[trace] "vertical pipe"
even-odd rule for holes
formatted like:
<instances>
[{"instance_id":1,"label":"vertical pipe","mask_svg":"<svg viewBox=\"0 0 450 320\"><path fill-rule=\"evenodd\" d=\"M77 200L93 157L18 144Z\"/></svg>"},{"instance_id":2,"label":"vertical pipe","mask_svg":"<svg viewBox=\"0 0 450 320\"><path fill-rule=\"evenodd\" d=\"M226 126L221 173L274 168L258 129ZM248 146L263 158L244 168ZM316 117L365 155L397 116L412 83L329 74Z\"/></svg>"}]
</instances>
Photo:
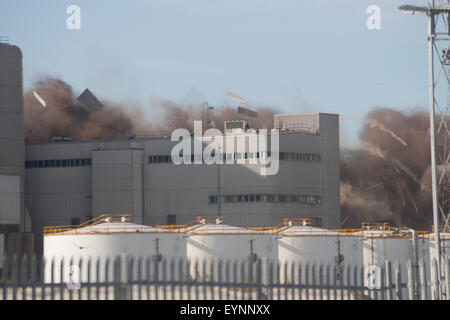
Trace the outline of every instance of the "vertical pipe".
<instances>
[{"instance_id":1,"label":"vertical pipe","mask_svg":"<svg viewBox=\"0 0 450 320\"><path fill-rule=\"evenodd\" d=\"M429 97L430 119L430 135L431 157L432 192L433 208L433 221L434 227L435 251L437 262L437 267L436 271L438 276L438 280L440 283L441 275L441 256L439 230L439 208L437 183L438 184L436 168L436 147L435 126L434 79L434 44L435 20L434 13L430 12L428 18L429 18L428 35L429 65ZM438 282L436 292L439 297L440 295L440 286ZM430 4L431 8L434 7L434 0L430 0Z\"/></svg>"}]
</instances>

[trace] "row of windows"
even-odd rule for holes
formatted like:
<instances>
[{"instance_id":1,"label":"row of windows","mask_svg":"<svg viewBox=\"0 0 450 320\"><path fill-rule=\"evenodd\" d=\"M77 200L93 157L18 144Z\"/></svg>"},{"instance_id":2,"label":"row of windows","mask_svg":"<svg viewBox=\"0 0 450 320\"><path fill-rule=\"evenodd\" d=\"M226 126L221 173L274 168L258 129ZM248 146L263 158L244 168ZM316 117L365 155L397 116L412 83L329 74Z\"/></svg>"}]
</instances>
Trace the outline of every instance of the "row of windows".
<instances>
[{"instance_id":1,"label":"row of windows","mask_svg":"<svg viewBox=\"0 0 450 320\"><path fill-rule=\"evenodd\" d=\"M321 162L321 154L303 153L297 153L279 152L279 160L303 161L312 162ZM222 154L224 164L225 163L230 160L245 159L255 159L262 158L266 158L266 153L262 152L250 153L246 153ZM155 155L148 157L148 163L172 163L172 159L170 155ZM203 162L203 155L186 155L184 158L184 163L194 163L195 159L198 162ZM267 152L267 157L271 156L271 151ZM215 157L213 151L211 158Z\"/></svg>"},{"instance_id":2,"label":"row of windows","mask_svg":"<svg viewBox=\"0 0 450 320\"><path fill-rule=\"evenodd\" d=\"M251 194L247 195L219 195L209 196L209 204L224 203L229 203L252 202L260 202L283 203L311 204L317 205L321 205L321 196L305 195L290 195L268 194Z\"/></svg>"},{"instance_id":3,"label":"row of windows","mask_svg":"<svg viewBox=\"0 0 450 320\"><path fill-rule=\"evenodd\" d=\"M25 168L40 168L61 167L70 167L87 166L91 166L92 162L91 159L62 159L58 160L38 160L26 161L25 164Z\"/></svg>"}]
</instances>

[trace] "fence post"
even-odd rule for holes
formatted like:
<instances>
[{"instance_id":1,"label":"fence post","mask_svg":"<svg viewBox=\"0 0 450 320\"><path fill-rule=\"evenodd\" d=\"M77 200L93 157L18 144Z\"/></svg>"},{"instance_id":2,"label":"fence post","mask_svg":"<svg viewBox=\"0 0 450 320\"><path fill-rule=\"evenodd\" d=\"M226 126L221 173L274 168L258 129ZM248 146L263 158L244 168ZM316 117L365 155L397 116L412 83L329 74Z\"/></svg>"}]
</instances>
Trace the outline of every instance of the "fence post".
<instances>
[{"instance_id":1,"label":"fence post","mask_svg":"<svg viewBox=\"0 0 450 320\"><path fill-rule=\"evenodd\" d=\"M420 283L421 299L423 300L427 300L428 289L428 285L426 275L426 267L425 263L423 259L421 259L419 263L419 269Z\"/></svg>"},{"instance_id":2,"label":"fence post","mask_svg":"<svg viewBox=\"0 0 450 320\"><path fill-rule=\"evenodd\" d=\"M122 254L115 259L114 268L115 272L114 273L115 290L114 297L115 300L126 300L128 297L127 287L128 269L128 257L126 254Z\"/></svg>"},{"instance_id":3,"label":"fence post","mask_svg":"<svg viewBox=\"0 0 450 320\"><path fill-rule=\"evenodd\" d=\"M386 281L386 286L387 290L386 299L388 300L392 300L393 298L393 293L392 286L393 288L392 277L392 266L390 261L386 261L385 264L386 273L385 271Z\"/></svg>"},{"instance_id":4,"label":"fence post","mask_svg":"<svg viewBox=\"0 0 450 320\"><path fill-rule=\"evenodd\" d=\"M263 262L259 258L256 264L256 290L257 294L256 299L259 300L263 299L262 286L262 268L261 263ZM266 258L262 258L265 259L266 261Z\"/></svg>"},{"instance_id":5,"label":"fence post","mask_svg":"<svg viewBox=\"0 0 450 320\"><path fill-rule=\"evenodd\" d=\"M415 286L414 278L413 273L413 269L412 264L410 260L408 260L407 263L407 277L408 281L407 284L409 300L415 300L414 290Z\"/></svg>"},{"instance_id":6,"label":"fence post","mask_svg":"<svg viewBox=\"0 0 450 320\"><path fill-rule=\"evenodd\" d=\"M397 260L394 265L394 275L396 292L397 298L398 300L402 300L402 297L401 274L400 266Z\"/></svg>"},{"instance_id":7,"label":"fence post","mask_svg":"<svg viewBox=\"0 0 450 320\"><path fill-rule=\"evenodd\" d=\"M446 281L446 296L447 300L450 300L450 259L447 259L446 264L446 275L445 273Z\"/></svg>"},{"instance_id":8,"label":"fence post","mask_svg":"<svg viewBox=\"0 0 450 320\"><path fill-rule=\"evenodd\" d=\"M440 300L440 298L438 294L439 293L440 279L440 275L438 275L437 259L432 259L432 265L431 267L433 271L431 274L434 275L434 279L432 279L432 299L435 300Z\"/></svg>"}]
</instances>

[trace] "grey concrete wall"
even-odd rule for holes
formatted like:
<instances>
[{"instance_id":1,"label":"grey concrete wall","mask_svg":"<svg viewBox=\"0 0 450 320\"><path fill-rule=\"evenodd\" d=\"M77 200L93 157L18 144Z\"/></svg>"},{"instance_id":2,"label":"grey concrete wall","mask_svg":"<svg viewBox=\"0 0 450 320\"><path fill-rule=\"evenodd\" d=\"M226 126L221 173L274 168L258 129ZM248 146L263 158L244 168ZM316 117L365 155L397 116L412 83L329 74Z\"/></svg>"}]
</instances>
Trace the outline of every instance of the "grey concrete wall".
<instances>
[{"instance_id":1,"label":"grey concrete wall","mask_svg":"<svg viewBox=\"0 0 450 320\"><path fill-rule=\"evenodd\" d=\"M18 47L2 43L0 43L0 175L12 175L20 177L20 203L19 207L15 212L0 210L0 224L15 224L19 226L23 223L24 213L24 168L25 150L24 135L23 100L22 73L22 53Z\"/></svg>"},{"instance_id":2,"label":"grey concrete wall","mask_svg":"<svg viewBox=\"0 0 450 320\"><path fill-rule=\"evenodd\" d=\"M143 223L142 200L142 159L143 161L142 149L117 149L115 150L93 150L92 155L93 193L93 215L97 216L104 213L131 213L134 222Z\"/></svg>"}]
</instances>

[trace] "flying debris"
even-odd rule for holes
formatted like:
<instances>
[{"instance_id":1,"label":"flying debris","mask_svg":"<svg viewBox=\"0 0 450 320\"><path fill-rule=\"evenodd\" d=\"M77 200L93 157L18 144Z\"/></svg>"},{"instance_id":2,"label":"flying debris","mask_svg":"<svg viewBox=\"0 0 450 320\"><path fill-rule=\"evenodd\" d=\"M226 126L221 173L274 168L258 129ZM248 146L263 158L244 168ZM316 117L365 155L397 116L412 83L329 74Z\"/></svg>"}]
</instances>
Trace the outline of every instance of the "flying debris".
<instances>
[{"instance_id":1,"label":"flying debris","mask_svg":"<svg viewBox=\"0 0 450 320\"><path fill-rule=\"evenodd\" d=\"M247 115L247 116L256 118L258 116L257 112L254 111L249 109L238 106L238 113L240 114Z\"/></svg>"},{"instance_id":2,"label":"flying debris","mask_svg":"<svg viewBox=\"0 0 450 320\"><path fill-rule=\"evenodd\" d=\"M96 112L100 110L103 106L95 96L89 89L85 89L81 95L77 98L78 103L88 111L92 112Z\"/></svg>"},{"instance_id":3,"label":"flying debris","mask_svg":"<svg viewBox=\"0 0 450 320\"><path fill-rule=\"evenodd\" d=\"M246 103L246 99L244 99L244 98L237 95L229 91L227 92L227 96L233 99L242 103Z\"/></svg>"},{"instance_id":4,"label":"flying debris","mask_svg":"<svg viewBox=\"0 0 450 320\"><path fill-rule=\"evenodd\" d=\"M34 97L38 100L43 107L46 107L46 103L43 99L43 98L39 96L39 94L35 91L33 91L33 93Z\"/></svg>"}]
</instances>

